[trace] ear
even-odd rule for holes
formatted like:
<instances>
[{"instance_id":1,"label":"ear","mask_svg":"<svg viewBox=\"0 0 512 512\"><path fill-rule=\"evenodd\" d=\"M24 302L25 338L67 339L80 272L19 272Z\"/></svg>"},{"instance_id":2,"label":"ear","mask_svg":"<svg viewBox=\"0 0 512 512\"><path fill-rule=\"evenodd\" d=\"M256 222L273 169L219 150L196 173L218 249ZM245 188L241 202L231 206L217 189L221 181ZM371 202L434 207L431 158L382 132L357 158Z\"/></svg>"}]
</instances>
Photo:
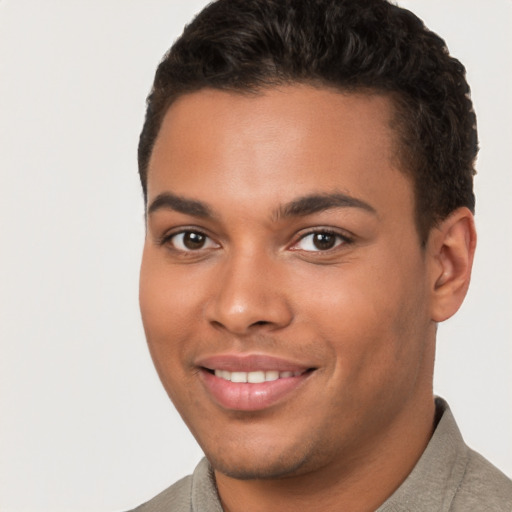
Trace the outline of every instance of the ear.
<instances>
[{"instance_id":1,"label":"ear","mask_svg":"<svg viewBox=\"0 0 512 512\"><path fill-rule=\"evenodd\" d=\"M460 307L466 295L469 286L476 243L476 233L473 215L467 207L461 207L453 212L437 226L431 230L427 245L427 251L431 265L430 279L431 307L431 319L436 322L441 322L451 317Z\"/></svg>"}]
</instances>

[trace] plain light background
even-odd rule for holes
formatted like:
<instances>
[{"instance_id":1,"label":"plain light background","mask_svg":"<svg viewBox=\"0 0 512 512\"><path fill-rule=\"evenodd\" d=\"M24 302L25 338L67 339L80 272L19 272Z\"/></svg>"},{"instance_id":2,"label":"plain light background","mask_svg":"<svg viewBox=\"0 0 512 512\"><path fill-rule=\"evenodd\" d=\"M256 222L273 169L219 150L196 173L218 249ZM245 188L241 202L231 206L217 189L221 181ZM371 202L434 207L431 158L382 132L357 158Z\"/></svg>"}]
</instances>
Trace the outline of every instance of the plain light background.
<instances>
[{"instance_id":1,"label":"plain light background","mask_svg":"<svg viewBox=\"0 0 512 512\"><path fill-rule=\"evenodd\" d=\"M202 455L160 385L147 352L138 310L138 269L143 239L143 203L136 169L136 150L146 99L158 61L204 1L122 0L0 0L0 510L6 512L118 511L143 502L192 469ZM404 0L401 4L412 9L446 39L451 52L466 64L479 124L481 148L476 181L479 242L472 286L465 304L456 317L440 326L435 391L449 400L467 442L512 476L512 98L512 0Z\"/></svg>"}]
</instances>

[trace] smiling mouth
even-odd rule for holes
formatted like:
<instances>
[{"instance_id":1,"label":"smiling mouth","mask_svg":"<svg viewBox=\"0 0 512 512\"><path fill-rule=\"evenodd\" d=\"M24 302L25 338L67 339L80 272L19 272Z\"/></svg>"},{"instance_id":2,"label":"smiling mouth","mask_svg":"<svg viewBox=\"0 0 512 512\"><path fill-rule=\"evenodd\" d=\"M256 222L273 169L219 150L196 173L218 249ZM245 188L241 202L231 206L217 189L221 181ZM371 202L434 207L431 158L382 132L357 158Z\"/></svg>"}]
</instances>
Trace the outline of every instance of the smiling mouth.
<instances>
[{"instance_id":1,"label":"smiling mouth","mask_svg":"<svg viewBox=\"0 0 512 512\"><path fill-rule=\"evenodd\" d=\"M311 374L315 372L315 368L292 368L280 362L281 368L268 369L271 363L266 368L261 364L255 364L256 368L251 368L249 364L238 364L238 368L225 369L231 365L225 363L208 367L201 365L199 374L205 390L212 400L226 410L249 411L255 411L267 409L292 396L308 381ZM274 362L274 367L279 363ZM246 366L242 370L241 366Z\"/></svg>"},{"instance_id":2,"label":"smiling mouth","mask_svg":"<svg viewBox=\"0 0 512 512\"><path fill-rule=\"evenodd\" d=\"M234 383L252 383L256 384L274 381L287 378L298 377L307 372L312 371L312 368L304 371L282 371L270 370L264 371L260 370L247 372L241 371L230 371L217 369L215 370L207 370L217 377Z\"/></svg>"}]
</instances>

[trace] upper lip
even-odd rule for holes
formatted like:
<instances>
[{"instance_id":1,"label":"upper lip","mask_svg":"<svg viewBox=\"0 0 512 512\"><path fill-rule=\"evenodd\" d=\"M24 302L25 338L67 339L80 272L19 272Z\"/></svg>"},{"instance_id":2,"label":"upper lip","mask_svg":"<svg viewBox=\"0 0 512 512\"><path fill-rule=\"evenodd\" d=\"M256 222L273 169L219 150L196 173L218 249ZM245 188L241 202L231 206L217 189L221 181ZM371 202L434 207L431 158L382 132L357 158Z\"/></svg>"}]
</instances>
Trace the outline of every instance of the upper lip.
<instances>
[{"instance_id":1,"label":"upper lip","mask_svg":"<svg viewBox=\"0 0 512 512\"><path fill-rule=\"evenodd\" d=\"M195 364L199 367L205 368L209 370L221 370L233 372L267 371L272 370L282 372L303 372L313 367L309 365L298 363L278 357L262 354L219 354L197 359Z\"/></svg>"}]
</instances>

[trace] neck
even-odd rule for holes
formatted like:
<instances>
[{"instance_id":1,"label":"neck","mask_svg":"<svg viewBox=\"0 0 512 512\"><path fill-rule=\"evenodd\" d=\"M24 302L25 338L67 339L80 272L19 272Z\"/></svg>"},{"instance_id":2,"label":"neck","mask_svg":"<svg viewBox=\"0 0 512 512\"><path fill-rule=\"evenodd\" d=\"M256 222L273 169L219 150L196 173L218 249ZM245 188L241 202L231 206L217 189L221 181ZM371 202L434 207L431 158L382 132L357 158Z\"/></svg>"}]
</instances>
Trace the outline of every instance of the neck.
<instances>
[{"instance_id":1,"label":"neck","mask_svg":"<svg viewBox=\"0 0 512 512\"><path fill-rule=\"evenodd\" d=\"M270 510L279 510L284 512L300 510L304 512L322 510L326 512L346 509L352 512L368 512L376 510L401 484L413 469L428 444L434 428L435 407L432 392L413 406L403 418L398 418L392 428L382 432L378 439L367 441L357 453L352 453L340 460L311 472L270 480L236 480L216 471L215 475L220 498L225 512L262 512Z\"/></svg>"}]
</instances>

